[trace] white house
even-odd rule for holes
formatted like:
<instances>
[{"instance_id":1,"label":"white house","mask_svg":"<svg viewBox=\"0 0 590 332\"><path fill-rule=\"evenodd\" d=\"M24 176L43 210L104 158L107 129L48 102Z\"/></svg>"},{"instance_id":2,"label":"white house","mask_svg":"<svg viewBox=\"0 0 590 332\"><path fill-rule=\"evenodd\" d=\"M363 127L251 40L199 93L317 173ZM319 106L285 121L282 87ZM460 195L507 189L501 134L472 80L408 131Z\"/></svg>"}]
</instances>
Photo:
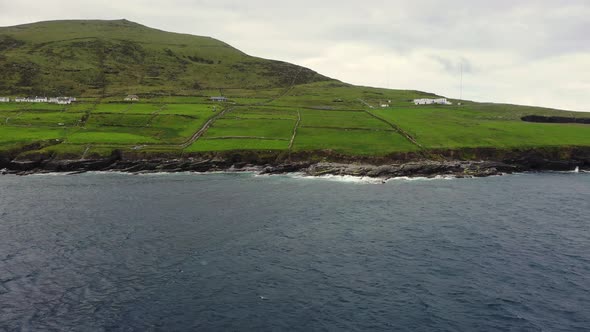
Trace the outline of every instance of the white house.
<instances>
[{"instance_id":1,"label":"white house","mask_svg":"<svg viewBox=\"0 0 590 332\"><path fill-rule=\"evenodd\" d=\"M129 95L123 100L128 101L139 101L139 97L136 95Z\"/></svg>"},{"instance_id":2,"label":"white house","mask_svg":"<svg viewBox=\"0 0 590 332\"><path fill-rule=\"evenodd\" d=\"M229 100L225 97L221 96L213 96L215 97L210 97L211 102L212 101L219 102L226 102Z\"/></svg>"},{"instance_id":3,"label":"white house","mask_svg":"<svg viewBox=\"0 0 590 332\"><path fill-rule=\"evenodd\" d=\"M433 99L424 98L422 99L416 99L413 101L415 105L451 105L453 104L446 99L447 98L443 98Z\"/></svg>"},{"instance_id":4,"label":"white house","mask_svg":"<svg viewBox=\"0 0 590 332\"><path fill-rule=\"evenodd\" d=\"M72 100L72 98L68 97L59 97L57 98L56 99L56 103L59 105L67 105L71 104Z\"/></svg>"},{"instance_id":5,"label":"white house","mask_svg":"<svg viewBox=\"0 0 590 332\"><path fill-rule=\"evenodd\" d=\"M10 102L10 98L6 97L0 97L0 102Z\"/></svg>"},{"instance_id":6,"label":"white house","mask_svg":"<svg viewBox=\"0 0 590 332\"><path fill-rule=\"evenodd\" d=\"M48 98L46 97L37 97L37 96L31 101L37 103L48 102Z\"/></svg>"}]
</instances>

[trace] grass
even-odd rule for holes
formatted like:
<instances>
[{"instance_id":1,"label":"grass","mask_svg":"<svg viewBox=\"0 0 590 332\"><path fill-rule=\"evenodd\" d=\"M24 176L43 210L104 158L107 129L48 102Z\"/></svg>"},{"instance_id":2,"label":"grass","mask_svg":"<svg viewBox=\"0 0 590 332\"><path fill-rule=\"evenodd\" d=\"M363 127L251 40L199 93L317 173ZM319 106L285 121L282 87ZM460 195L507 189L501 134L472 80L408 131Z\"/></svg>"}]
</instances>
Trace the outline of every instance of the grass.
<instances>
[{"instance_id":1,"label":"grass","mask_svg":"<svg viewBox=\"0 0 590 332\"><path fill-rule=\"evenodd\" d=\"M187 115L192 116L205 117L209 117L214 114L214 109L216 113L222 109L222 105L200 104L164 104L158 113L161 114Z\"/></svg>"},{"instance_id":2,"label":"grass","mask_svg":"<svg viewBox=\"0 0 590 332\"><path fill-rule=\"evenodd\" d=\"M333 80L296 65L252 57L220 41L211 38L164 32L123 20L113 21L55 21L0 28L0 96L76 96L80 102L71 105L0 103L0 151L12 150L38 141L45 144L41 150L25 152L33 155L37 152L73 158L84 155L107 156L115 149L143 155L164 154L179 156L183 152L234 151L249 150L272 151L328 151L355 156L376 156L422 150L403 135L410 135L423 149L453 149L485 147L511 148L570 146L590 146L590 125L528 123L521 121L521 116L532 115L571 117L590 117L590 113L566 112L544 108L462 101L462 106L413 106L411 99L437 96L431 93L409 90L393 90L356 86ZM122 100L128 94L139 94L141 102L127 103ZM213 103L209 96L228 96L228 103ZM203 128L207 130L194 143L190 139ZM379 106L384 103L390 105L387 109Z\"/></svg>"},{"instance_id":3,"label":"grass","mask_svg":"<svg viewBox=\"0 0 590 332\"><path fill-rule=\"evenodd\" d=\"M425 149L453 149L483 147L514 148L570 146L590 146L590 125L528 123L521 121L520 117L531 114L569 116L590 116L588 113L575 113L507 105L467 103L463 106L427 106L417 107L410 104L384 109L372 109L365 106L365 110L341 109L327 110L295 105L270 105L248 106L202 103L186 103L186 98L180 98L177 103L162 104L150 99L137 104L87 102L80 105L72 105L73 109L85 109L92 106L90 113L83 112L46 110L42 108L13 110L12 106L0 111L0 151L32 142L59 139L65 143L43 148L40 152L70 158L98 149L95 156L110 155L114 149L129 150L139 146L142 154L180 153L185 142L225 107L232 107L221 117L215 120L201 138L183 150L187 152L259 150L264 151L288 151L297 124L296 136L291 147L292 151L330 151L341 154L364 156L381 156L393 153L420 151L419 147L398 133L388 122L393 124L412 137ZM334 92L317 92L321 95L330 95ZM369 88L360 88L363 94Z\"/></svg>"},{"instance_id":4,"label":"grass","mask_svg":"<svg viewBox=\"0 0 590 332\"><path fill-rule=\"evenodd\" d=\"M116 132L112 131L108 132L102 131L91 131L78 132L71 135L67 138L67 143L80 144L111 144L115 143L122 144L131 144L154 143L158 143L159 141L150 135L141 135L137 133L127 132Z\"/></svg>"},{"instance_id":5,"label":"grass","mask_svg":"<svg viewBox=\"0 0 590 332\"><path fill-rule=\"evenodd\" d=\"M93 109L93 113L121 113L128 112L136 106L133 104L125 103L127 104L119 103L107 103L105 104L99 104Z\"/></svg>"},{"instance_id":6,"label":"grass","mask_svg":"<svg viewBox=\"0 0 590 332\"><path fill-rule=\"evenodd\" d=\"M70 127L78 125L83 115L82 113L49 112L32 112L22 112L0 113L0 120L3 125L16 126L39 127Z\"/></svg>"},{"instance_id":7,"label":"grass","mask_svg":"<svg viewBox=\"0 0 590 332\"><path fill-rule=\"evenodd\" d=\"M197 152L220 151L229 151L252 150L286 150L290 142L282 140L272 140L250 139L202 139L184 150L187 152Z\"/></svg>"},{"instance_id":8,"label":"grass","mask_svg":"<svg viewBox=\"0 0 590 332\"><path fill-rule=\"evenodd\" d=\"M215 122L213 126L208 131L205 137L209 138L216 137L253 137L268 138L288 140L291 138L295 124L295 121L291 120L270 120L248 119L222 119Z\"/></svg>"},{"instance_id":9,"label":"grass","mask_svg":"<svg viewBox=\"0 0 590 332\"><path fill-rule=\"evenodd\" d=\"M148 123L152 116L148 114L120 114L98 113L93 113L90 117L86 123L86 127L90 128L95 127L115 126L116 127L146 127Z\"/></svg>"},{"instance_id":10,"label":"grass","mask_svg":"<svg viewBox=\"0 0 590 332\"><path fill-rule=\"evenodd\" d=\"M0 144L15 143L22 143L26 144L38 141L57 139L63 139L67 134L67 129L61 128L27 128L7 126L0 126Z\"/></svg>"},{"instance_id":11,"label":"grass","mask_svg":"<svg viewBox=\"0 0 590 332\"><path fill-rule=\"evenodd\" d=\"M401 152L418 151L417 147L395 132L378 131L374 132L369 131L349 130L328 129L300 128L294 143L294 151L329 150L343 154L354 155L373 155L377 156L384 155L395 152Z\"/></svg>"},{"instance_id":12,"label":"grass","mask_svg":"<svg viewBox=\"0 0 590 332\"><path fill-rule=\"evenodd\" d=\"M286 88L296 77L299 84L329 79L308 69L282 62L252 57L224 43L213 38L166 32L124 20L106 21L93 20L79 21L72 20L34 23L13 27L0 27L0 48L2 55L0 70L0 95L71 95L83 97L101 97L105 102L121 101L125 95L130 94L157 96L156 103L202 103L208 96L221 94L220 88L237 97L260 97L256 90Z\"/></svg>"},{"instance_id":13,"label":"grass","mask_svg":"<svg viewBox=\"0 0 590 332\"><path fill-rule=\"evenodd\" d=\"M519 119L520 115L528 114L529 110L515 115L514 111L502 110L502 106L493 106L481 109L475 109L466 107L418 107L398 108L391 110L372 110L372 112L398 125L416 139L419 143L428 148L494 147L504 148L582 145L590 145L590 126L570 124L548 124L523 122ZM555 114L554 110L551 114Z\"/></svg>"},{"instance_id":14,"label":"grass","mask_svg":"<svg viewBox=\"0 0 590 332\"><path fill-rule=\"evenodd\" d=\"M377 119L362 111L358 112L346 111L329 111L307 110L301 111L302 117L301 127L334 128L353 128L375 130L392 130L391 126Z\"/></svg>"}]
</instances>

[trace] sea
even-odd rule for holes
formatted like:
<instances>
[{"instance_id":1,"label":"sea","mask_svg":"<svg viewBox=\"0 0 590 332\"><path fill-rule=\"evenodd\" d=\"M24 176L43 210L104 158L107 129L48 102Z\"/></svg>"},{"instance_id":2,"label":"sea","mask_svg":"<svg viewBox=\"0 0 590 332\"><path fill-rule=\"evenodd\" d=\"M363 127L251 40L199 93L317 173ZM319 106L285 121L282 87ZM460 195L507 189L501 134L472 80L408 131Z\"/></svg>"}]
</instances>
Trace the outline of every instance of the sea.
<instances>
[{"instance_id":1,"label":"sea","mask_svg":"<svg viewBox=\"0 0 590 332\"><path fill-rule=\"evenodd\" d=\"M472 179L393 179L386 181L338 176L314 178L299 175L261 176L254 174L201 174L191 173L136 175L113 173L0 176L0 331L590 331L590 173L534 173Z\"/></svg>"}]
</instances>

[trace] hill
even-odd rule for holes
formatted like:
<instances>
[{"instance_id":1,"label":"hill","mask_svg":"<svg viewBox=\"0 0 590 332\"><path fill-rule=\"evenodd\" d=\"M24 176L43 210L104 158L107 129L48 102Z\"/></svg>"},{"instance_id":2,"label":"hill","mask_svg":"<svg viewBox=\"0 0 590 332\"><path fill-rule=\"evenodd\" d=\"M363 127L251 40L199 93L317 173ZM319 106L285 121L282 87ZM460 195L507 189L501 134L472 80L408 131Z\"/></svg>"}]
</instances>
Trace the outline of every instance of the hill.
<instances>
[{"instance_id":1,"label":"hill","mask_svg":"<svg viewBox=\"0 0 590 332\"><path fill-rule=\"evenodd\" d=\"M207 170L203 163L221 168L249 164L262 165L295 162L305 165L322 161L353 163L387 164L412 161L487 160L554 168L590 167L590 124L590 113L570 112L544 108L454 100L448 105L414 105L413 99L441 97L431 93L355 86L325 77L309 69L283 62L252 57L222 42L211 38L164 32L124 20L114 21L55 21L0 28L0 97L32 95L78 97L78 102L67 104L0 102L0 168L27 170L36 169L72 170L97 160L93 169L144 169ZM127 94L139 94L139 101L123 101ZM228 99L222 102L213 101L209 97L221 95ZM168 166L170 160L181 160ZM139 162L158 159L152 163Z\"/></svg>"},{"instance_id":2,"label":"hill","mask_svg":"<svg viewBox=\"0 0 590 332\"><path fill-rule=\"evenodd\" d=\"M110 21L53 21L0 28L0 94L59 95L78 95L99 97L125 93L176 94L194 94L195 90L210 88L263 88L287 86L293 83L292 77L296 74L295 83L308 83L330 80L310 70L284 62L267 60L250 56L222 42L212 38L165 32L124 20Z\"/></svg>"}]
</instances>

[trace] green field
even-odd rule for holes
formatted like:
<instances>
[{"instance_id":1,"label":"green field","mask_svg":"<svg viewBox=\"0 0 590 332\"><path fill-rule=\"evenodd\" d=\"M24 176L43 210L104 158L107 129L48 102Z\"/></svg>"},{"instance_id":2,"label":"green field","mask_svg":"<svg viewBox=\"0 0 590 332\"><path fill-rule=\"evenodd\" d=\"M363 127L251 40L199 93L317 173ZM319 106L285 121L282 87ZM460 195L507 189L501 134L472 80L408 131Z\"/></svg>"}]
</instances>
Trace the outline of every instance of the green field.
<instances>
[{"instance_id":1,"label":"green field","mask_svg":"<svg viewBox=\"0 0 590 332\"><path fill-rule=\"evenodd\" d=\"M381 157L409 152L425 157L431 151L483 148L507 149L590 146L590 125L537 123L523 122L521 118L528 115L556 116L569 118L590 117L590 113L568 112L544 108L453 100L450 106L414 106L412 100L418 98L436 98L436 94L410 90L393 90L350 85L321 75L309 69L283 62L252 57L220 41L211 38L164 32L124 20L112 21L55 21L0 28L0 96L76 96L79 101L71 105L28 103L0 103L0 152L9 151L22 157L44 154L65 158L87 158L110 155L115 150L148 156L162 154L175 157L217 151L270 151L279 155L289 155L293 152L308 152L312 154ZM124 102L128 94L139 94L140 102ZM225 96L229 101L220 103L209 100L213 96Z\"/></svg>"},{"instance_id":2,"label":"green field","mask_svg":"<svg viewBox=\"0 0 590 332\"><path fill-rule=\"evenodd\" d=\"M536 148L566 146L590 146L590 126L578 124L556 124L523 122L520 118L525 115L555 115L569 117L590 117L590 113L577 113L509 105L481 104L468 102L461 106L415 106L408 102L403 106L380 108L360 107L353 109L345 105L328 109L320 107L341 90L322 92L327 97L315 98L316 104L308 102L292 105L277 105L282 98L289 100L293 91L269 104L255 106L236 104L186 103L187 98L180 98L177 103L164 103L152 100L134 104L110 103L88 103L59 110L15 104L2 104L0 112L0 151L33 143L60 139L47 147L41 147L38 152L72 158L92 157L109 155L113 150L152 152L196 153L220 151L322 151L354 156L385 156L389 154L409 152L426 152L430 150L490 147L510 149L515 148ZM197 140L190 140L210 119L215 119ZM24 158L35 151L23 151ZM365 94L371 88L361 88ZM407 98L407 92L403 92L401 98Z\"/></svg>"},{"instance_id":3,"label":"green field","mask_svg":"<svg viewBox=\"0 0 590 332\"><path fill-rule=\"evenodd\" d=\"M590 126L575 124L558 124L530 123L521 121L519 116L515 116L518 111L505 110L499 105L490 105L482 108L460 107L413 107L370 111L383 118L397 124L416 139L420 144L427 148L433 148L492 147L505 148L528 147L590 145ZM577 116L590 116L586 112ZM535 113L548 113L544 111ZM519 115L529 114L525 112ZM548 112L555 115L555 112Z\"/></svg>"}]
</instances>

